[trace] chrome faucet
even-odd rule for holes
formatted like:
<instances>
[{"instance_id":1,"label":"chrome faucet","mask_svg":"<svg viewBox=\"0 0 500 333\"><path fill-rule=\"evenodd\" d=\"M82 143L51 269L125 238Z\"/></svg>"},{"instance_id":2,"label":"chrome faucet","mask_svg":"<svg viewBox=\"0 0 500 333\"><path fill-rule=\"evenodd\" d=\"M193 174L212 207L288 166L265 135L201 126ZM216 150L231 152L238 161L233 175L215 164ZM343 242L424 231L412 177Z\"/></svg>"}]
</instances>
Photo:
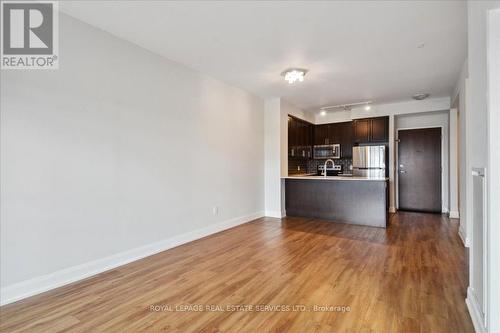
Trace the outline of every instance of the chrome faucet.
<instances>
[{"instance_id":1,"label":"chrome faucet","mask_svg":"<svg viewBox=\"0 0 500 333\"><path fill-rule=\"evenodd\" d=\"M324 171L323 169L324 173L324 176L326 179L327 175L327 166L328 162L331 162L333 168L334 164L335 165L333 160L331 159L327 159L324 164L324 169L323 167Z\"/></svg>"}]
</instances>

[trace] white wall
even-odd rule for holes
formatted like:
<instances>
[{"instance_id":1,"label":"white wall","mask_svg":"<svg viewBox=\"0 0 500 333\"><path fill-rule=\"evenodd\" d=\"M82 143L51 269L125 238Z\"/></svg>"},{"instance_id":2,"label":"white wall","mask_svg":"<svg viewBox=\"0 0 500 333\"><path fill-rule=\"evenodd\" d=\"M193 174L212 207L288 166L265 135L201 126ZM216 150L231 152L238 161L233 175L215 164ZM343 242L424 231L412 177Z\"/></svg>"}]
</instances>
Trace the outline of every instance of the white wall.
<instances>
[{"instance_id":1,"label":"white wall","mask_svg":"<svg viewBox=\"0 0 500 333\"><path fill-rule=\"evenodd\" d=\"M279 98L265 100L265 216L281 218L281 166L282 162L281 151L281 139L282 135L281 130L281 102Z\"/></svg>"},{"instance_id":2,"label":"white wall","mask_svg":"<svg viewBox=\"0 0 500 333\"><path fill-rule=\"evenodd\" d=\"M458 150L458 138L459 140L458 131L458 108L452 108L449 114L449 204L450 218L460 218L459 209L459 192L458 185L459 187L458 171L459 173L458 164L459 159Z\"/></svg>"},{"instance_id":3,"label":"white wall","mask_svg":"<svg viewBox=\"0 0 500 333\"><path fill-rule=\"evenodd\" d=\"M265 212L266 216L275 217L279 218L285 216L284 187L281 177L288 176L288 115L292 115L298 118L312 122L314 120L313 115L302 110L296 107L290 103L280 98L270 98L265 101L265 147L266 152L265 165Z\"/></svg>"},{"instance_id":4,"label":"white wall","mask_svg":"<svg viewBox=\"0 0 500 333\"><path fill-rule=\"evenodd\" d=\"M487 166L495 156L491 151L492 145L497 143L487 140L496 137L489 131L488 120L499 119L492 115L499 110L488 110L488 74L493 74L492 72L488 73L487 43L488 31L487 32L489 10L500 7L500 1L468 1L468 72L469 76L466 88L466 105L467 157L467 209L472 210L472 198L469 184L472 178L470 167L486 168L486 178L488 191L491 196L492 176L496 177L497 170L489 170ZM468 290L467 303L477 332L500 332L500 324L497 313L499 309L498 293L492 293L498 290L498 280L489 280L490 288L488 295L487 317L489 322L487 326L477 311L481 307L475 302L478 298L474 291L475 287L473 280ZM484 238L481 243L472 242L470 251L469 266L471 270L469 276L477 276L476 266L476 260L485 260L476 256L479 248L484 248ZM481 272L480 276L489 272L491 278L498 278L498 262L492 262L488 257L488 272ZM472 220L469 211L467 217L467 236L473 240L471 231L481 228L475 228L480 221ZM488 204L490 212L498 208L498 202L492 202L489 197ZM496 234L492 234L492 231L488 231L490 240L496 240ZM497 221L490 221L490 225L498 225ZM492 249L493 244L487 244L486 249ZM495 36L495 31L490 31L491 36ZM497 59L497 54L489 54ZM497 252L489 254L495 256ZM494 127L497 124L489 124ZM490 58L490 62L494 61Z\"/></svg>"},{"instance_id":5,"label":"white wall","mask_svg":"<svg viewBox=\"0 0 500 333\"><path fill-rule=\"evenodd\" d=\"M71 267L97 260L176 237L174 244L261 216L264 208L264 101L255 96L167 60L62 14L60 24L60 69L52 71L2 71L1 80L1 274L2 302L61 284L84 274L117 264L112 260L89 266L81 266L74 272ZM213 214L213 206L219 206L218 216ZM67 275L63 279L57 272L63 272ZM139 251L135 256L145 255Z\"/></svg>"},{"instance_id":6,"label":"white wall","mask_svg":"<svg viewBox=\"0 0 500 333\"><path fill-rule=\"evenodd\" d=\"M475 133L467 138L471 143L470 157L473 167L485 167L487 159L487 76L486 49L486 14L488 8L492 8L500 1L468 1L468 69L469 77L468 102L467 106L471 109L471 117L467 118L467 128L470 133Z\"/></svg>"},{"instance_id":7,"label":"white wall","mask_svg":"<svg viewBox=\"0 0 500 333\"><path fill-rule=\"evenodd\" d=\"M319 124L335 122L349 121L353 119L362 118L394 115L427 112L447 110L450 108L450 97L443 97L441 98L431 98L420 101L414 101L416 100L379 104L373 104L370 110L366 111L363 107L358 107L348 111L327 111L326 115L322 116L319 111L310 111L314 113L315 124Z\"/></svg>"},{"instance_id":8,"label":"white wall","mask_svg":"<svg viewBox=\"0 0 500 333\"><path fill-rule=\"evenodd\" d=\"M458 146L457 152L458 158L458 192L459 190L458 201L460 222L459 233L465 244L469 247L469 238L468 233L469 227L467 226L468 216L471 212L470 206L471 204L468 199L468 189L470 189L470 184L471 180L466 170L470 170L470 160L468 157L468 152L470 149L470 143L467 139L469 134L467 131L467 118L470 117L470 112L467 112L468 108L467 100L469 79L468 78L468 60L466 60L463 66L456 86L452 95L453 105L458 106L457 113L457 118L458 128L457 132L458 138L457 142Z\"/></svg>"},{"instance_id":9,"label":"white wall","mask_svg":"<svg viewBox=\"0 0 500 333\"><path fill-rule=\"evenodd\" d=\"M286 115L292 115L298 118L302 119L311 123L315 123L315 114L301 109L283 99L281 99L281 105L282 113Z\"/></svg>"},{"instance_id":10,"label":"white wall","mask_svg":"<svg viewBox=\"0 0 500 333\"><path fill-rule=\"evenodd\" d=\"M428 112L424 113L400 115L395 118L396 139L398 139L398 130L407 129L419 128L438 127L442 128L441 156L442 170L442 212L446 213L449 209L449 111L442 111L438 112ZM397 146L395 144L396 160L397 165ZM396 187L396 200L397 198L397 185Z\"/></svg>"},{"instance_id":11,"label":"white wall","mask_svg":"<svg viewBox=\"0 0 500 333\"><path fill-rule=\"evenodd\" d=\"M388 138L389 142L389 147L388 151L389 157L389 164L388 168L389 174L389 212L394 213L396 212L396 174L397 170L396 159L396 144L395 115L391 114L389 117L389 134Z\"/></svg>"},{"instance_id":12,"label":"white wall","mask_svg":"<svg viewBox=\"0 0 500 333\"><path fill-rule=\"evenodd\" d=\"M488 53L487 57L488 65L488 122L489 126L488 133L488 170L500 170L500 131L497 130L497 124L500 124L500 2L497 1L496 8L488 13L488 29L487 27L488 41L487 47ZM490 332L500 332L500 317L493 315L500 313L500 297L494 297L500 295L500 222L500 211L497 206L500 202L500 175L496 172L489 172L488 197L489 202L488 221L489 242L487 264L489 275L487 279L490 291L488 300L489 318L488 325Z\"/></svg>"}]
</instances>

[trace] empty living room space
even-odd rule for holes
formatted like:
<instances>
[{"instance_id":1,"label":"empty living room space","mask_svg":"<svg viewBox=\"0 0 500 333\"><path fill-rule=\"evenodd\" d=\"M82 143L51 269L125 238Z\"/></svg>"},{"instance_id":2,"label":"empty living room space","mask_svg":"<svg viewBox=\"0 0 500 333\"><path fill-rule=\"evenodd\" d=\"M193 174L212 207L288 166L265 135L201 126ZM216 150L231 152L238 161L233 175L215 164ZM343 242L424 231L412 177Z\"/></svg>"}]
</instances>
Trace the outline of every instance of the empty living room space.
<instances>
[{"instance_id":1,"label":"empty living room space","mask_svg":"<svg viewBox=\"0 0 500 333\"><path fill-rule=\"evenodd\" d=\"M500 126L500 0L219 1L119 0L0 0L0 333L51 332L249 332L375 332L500 333L500 132L494 129Z\"/></svg>"}]
</instances>

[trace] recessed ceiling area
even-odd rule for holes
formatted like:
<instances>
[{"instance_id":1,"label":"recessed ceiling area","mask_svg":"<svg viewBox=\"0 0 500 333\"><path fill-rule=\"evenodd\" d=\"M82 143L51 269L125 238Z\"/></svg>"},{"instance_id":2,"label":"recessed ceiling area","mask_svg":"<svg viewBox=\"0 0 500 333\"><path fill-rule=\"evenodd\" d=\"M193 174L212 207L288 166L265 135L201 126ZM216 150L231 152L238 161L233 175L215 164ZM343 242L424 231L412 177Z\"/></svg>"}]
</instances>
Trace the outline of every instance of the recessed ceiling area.
<instances>
[{"instance_id":1,"label":"recessed ceiling area","mask_svg":"<svg viewBox=\"0 0 500 333\"><path fill-rule=\"evenodd\" d=\"M377 103L410 100L415 93L425 92L434 97L442 97L450 95L466 57L466 3L462 1L420 1L336 1L326 2L304 1L300 2L228 1L215 2L199 1L78 1L62 2L60 6L63 12L172 60L263 97L281 97L305 110L317 110L323 106L350 103L367 100ZM280 74L287 68L308 68L305 82L289 85Z\"/></svg>"}]
</instances>

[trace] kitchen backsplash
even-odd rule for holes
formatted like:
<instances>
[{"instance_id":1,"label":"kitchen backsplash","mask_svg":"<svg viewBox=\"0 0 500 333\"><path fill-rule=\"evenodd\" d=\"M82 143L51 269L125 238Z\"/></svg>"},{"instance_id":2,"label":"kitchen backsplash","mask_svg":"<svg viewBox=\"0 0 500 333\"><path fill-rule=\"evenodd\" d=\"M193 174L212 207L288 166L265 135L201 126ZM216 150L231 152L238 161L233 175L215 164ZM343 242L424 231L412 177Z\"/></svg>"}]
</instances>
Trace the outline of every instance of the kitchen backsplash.
<instances>
[{"instance_id":1,"label":"kitchen backsplash","mask_svg":"<svg viewBox=\"0 0 500 333\"><path fill-rule=\"evenodd\" d=\"M326 160L321 160L311 159L307 160L301 159L295 159L289 158L288 163L288 174L293 175L309 173L316 173L318 165L323 165ZM345 173L352 173L352 170L350 168L352 165L352 159L335 159L334 162L337 165L342 165L343 171Z\"/></svg>"},{"instance_id":2,"label":"kitchen backsplash","mask_svg":"<svg viewBox=\"0 0 500 333\"><path fill-rule=\"evenodd\" d=\"M335 159L334 161L335 165L342 165L343 174L344 173L352 173L352 171L350 168L352 165L352 159ZM312 160L308 160L308 164L307 169L308 169L308 173L313 173L317 172L317 169L318 165L322 165L324 164L326 160L322 160L310 159Z\"/></svg>"},{"instance_id":3,"label":"kitchen backsplash","mask_svg":"<svg viewBox=\"0 0 500 333\"><path fill-rule=\"evenodd\" d=\"M308 166L308 161L303 159L295 159L289 158L288 161L288 174L291 175L309 173Z\"/></svg>"}]
</instances>

